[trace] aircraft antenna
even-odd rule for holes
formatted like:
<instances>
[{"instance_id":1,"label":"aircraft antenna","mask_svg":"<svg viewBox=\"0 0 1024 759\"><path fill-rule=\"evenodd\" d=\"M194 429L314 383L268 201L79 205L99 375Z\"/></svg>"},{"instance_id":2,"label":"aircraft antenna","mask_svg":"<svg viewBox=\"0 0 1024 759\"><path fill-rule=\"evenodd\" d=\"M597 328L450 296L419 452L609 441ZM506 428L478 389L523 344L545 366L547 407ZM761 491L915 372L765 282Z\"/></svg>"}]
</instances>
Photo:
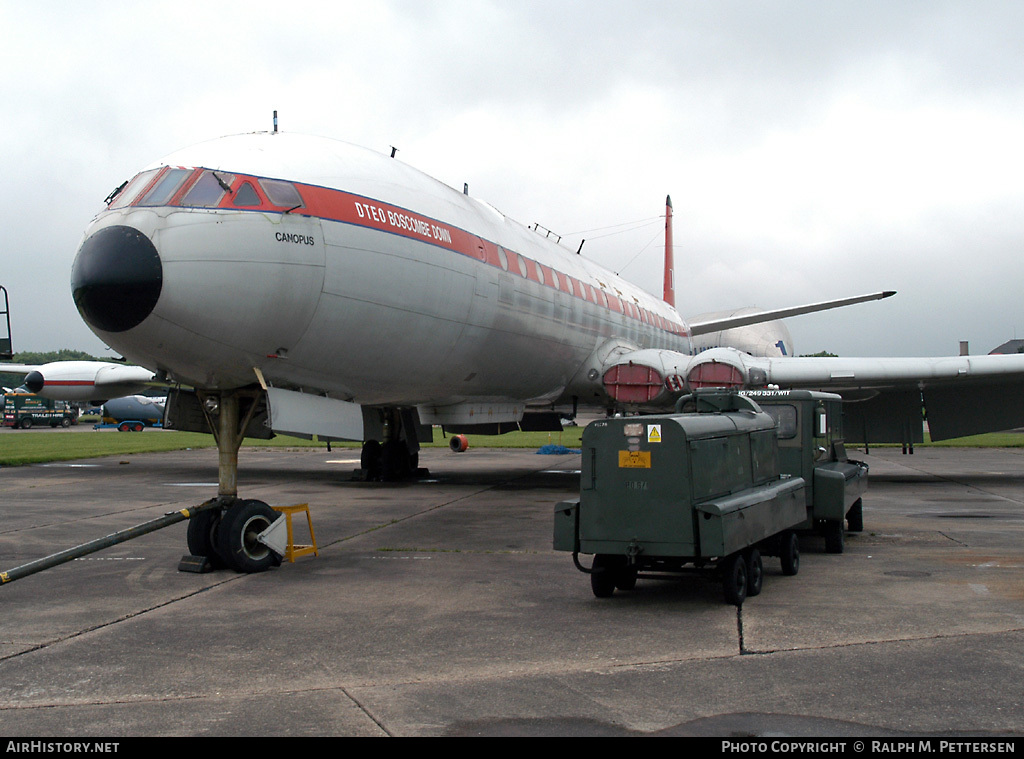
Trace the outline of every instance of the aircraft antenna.
<instances>
[{"instance_id":1,"label":"aircraft antenna","mask_svg":"<svg viewBox=\"0 0 1024 759\"><path fill-rule=\"evenodd\" d=\"M276 134L278 133L278 114L277 110L273 110L273 133Z\"/></svg>"}]
</instances>

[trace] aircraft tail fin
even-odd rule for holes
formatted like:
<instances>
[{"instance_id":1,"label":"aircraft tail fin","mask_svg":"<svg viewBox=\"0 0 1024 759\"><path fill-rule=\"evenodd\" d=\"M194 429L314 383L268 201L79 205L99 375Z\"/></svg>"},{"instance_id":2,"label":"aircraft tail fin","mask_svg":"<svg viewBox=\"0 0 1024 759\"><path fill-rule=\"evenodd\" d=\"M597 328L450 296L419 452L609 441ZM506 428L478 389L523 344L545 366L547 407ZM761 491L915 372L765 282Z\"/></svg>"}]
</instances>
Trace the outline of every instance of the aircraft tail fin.
<instances>
[{"instance_id":1,"label":"aircraft tail fin","mask_svg":"<svg viewBox=\"0 0 1024 759\"><path fill-rule=\"evenodd\" d=\"M666 199L665 244L664 283L663 300L671 306L675 306L674 275L674 259L672 225L672 208L671 199L668 195Z\"/></svg>"},{"instance_id":2,"label":"aircraft tail fin","mask_svg":"<svg viewBox=\"0 0 1024 759\"><path fill-rule=\"evenodd\" d=\"M6 325L6 333L0 331L0 360L10 360L13 356L8 298L6 289L0 285L0 295L2 299L0 314L0 330Z\"/></svg>"}]
</instances>

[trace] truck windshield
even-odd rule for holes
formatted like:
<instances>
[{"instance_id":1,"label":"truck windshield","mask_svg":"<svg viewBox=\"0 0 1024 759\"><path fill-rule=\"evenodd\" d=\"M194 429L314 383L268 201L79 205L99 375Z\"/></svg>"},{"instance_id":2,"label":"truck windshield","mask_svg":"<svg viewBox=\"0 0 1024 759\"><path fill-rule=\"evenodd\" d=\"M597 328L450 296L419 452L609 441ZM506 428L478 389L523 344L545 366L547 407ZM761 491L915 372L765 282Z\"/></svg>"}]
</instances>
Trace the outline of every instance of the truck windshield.
<instances>
[{"instance_id":1,"label":"truck windshield","mask_svg":"<svg viewBox=\"0 0 1024 759\"><path fill-rule=\"evenodd\" d=\"M780 439L789 439L794 438L797 434L797 410L795 406L780 404L767 404L762 405L762 410L768 414L775 420L777 427L777 437Z\"/></svg>"}]
</instances>

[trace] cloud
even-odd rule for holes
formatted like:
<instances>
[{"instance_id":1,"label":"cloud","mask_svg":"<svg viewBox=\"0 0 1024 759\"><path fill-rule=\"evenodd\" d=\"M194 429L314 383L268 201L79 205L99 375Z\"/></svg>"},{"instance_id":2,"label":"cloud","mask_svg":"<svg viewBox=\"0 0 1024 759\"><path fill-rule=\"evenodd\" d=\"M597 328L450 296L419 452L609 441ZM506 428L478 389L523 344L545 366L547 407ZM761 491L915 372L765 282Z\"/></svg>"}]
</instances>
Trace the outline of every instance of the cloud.
<instances>
[{"instance_id":1,"label":"cloud","mask_svg":"<svg viewBox=\"0 0 1024 759\"><path fill-rule=\"evenodd\" d=\"M585 255L660 293L661 259L656 227L604 237L587 231L658 216L668 193L675 201L677 258L686 267L686 313L756 304L769 308L896 287L898 298L838 315L806 316L789 324L801 350L825 348L846 354L947 352L962 338L985 350L1011 336L1018 307L1004 283L1019 278L1022 81L1017 63L1024 55L1024 9L1017 3L637 2L306 2L269 2L177 3L171 6L106 2L60 6L1 3L0 96L5 103L0 200L7 212L2 282L11 293L16 349L101 348L75 313L66 282L80 233L109 190L156 158L186 145L223 134L270 129L272 110L279 110L281 129L326 135L385 151L395 144L401 159L458 188L467 181L471 191L520 221L576 234L565 242L572 250L586 237Z\"/></svg>"}]
</instances>

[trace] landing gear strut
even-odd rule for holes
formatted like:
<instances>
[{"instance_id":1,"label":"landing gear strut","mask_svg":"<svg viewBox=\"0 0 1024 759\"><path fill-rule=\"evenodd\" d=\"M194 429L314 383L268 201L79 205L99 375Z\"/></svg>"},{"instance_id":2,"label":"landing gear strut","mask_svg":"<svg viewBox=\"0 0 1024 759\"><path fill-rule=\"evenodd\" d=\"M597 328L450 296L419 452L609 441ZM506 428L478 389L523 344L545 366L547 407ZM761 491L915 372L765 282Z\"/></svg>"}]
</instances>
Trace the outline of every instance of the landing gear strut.
<instances>
[{"instance_id":1,"label":"landing gear strut","mask_svg":"<svg viewBox=\"0 0 1024 759\"><path fill-rule=\"evenodd\" d=\"M211 394L201 394L203 410L217 443L218 451L218 497L212 500L220 505L202 511L190 519L187 534L188 547L192 557L205 557L205 568L230 568L243 573L258 572L280 564L282 558L256 538L281 516L263 501L239 499L237 495L238 452L259 400L259 391L235 390ZM248 401L244 414L240 412L244 401Z\"/></svg>"}]
</instances>

